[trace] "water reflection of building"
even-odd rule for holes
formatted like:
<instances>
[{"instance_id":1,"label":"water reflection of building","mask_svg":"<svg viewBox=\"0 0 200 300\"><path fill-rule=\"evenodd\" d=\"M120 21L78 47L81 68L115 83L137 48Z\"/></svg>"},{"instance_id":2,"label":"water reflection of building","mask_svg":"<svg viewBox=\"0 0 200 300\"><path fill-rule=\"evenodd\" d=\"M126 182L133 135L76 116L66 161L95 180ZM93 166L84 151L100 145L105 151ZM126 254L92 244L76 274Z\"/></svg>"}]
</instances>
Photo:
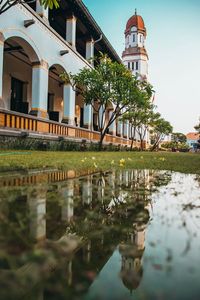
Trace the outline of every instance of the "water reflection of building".
<instances>
[{"instance_id":1,"label":"water reflection of building","mask_svg":"<svg viewBox=\"0 0 200 300\"><path fill-rule=\"evenodd\" d=\"M140 225L136 223L134 226L133 232L131 233L130 238L126 243L122 244L119 245L119 251L121 255L122 259L122 262L120 275L124 284L131 292L136 289L139 285L142 278L143 273L142 262L142 258L145 247L145 232L146 224L140 224Z\"/></svg>"},{"instance_id":2,"label":"water reflection of building","mask_svg":"<svg viewBox=\"0 0 200 300\"><path fill-rule=\"evenodd\" d=\"M81 284L82 281L86 282L85 290L87 289L108 260L112 254L114 249L118 246L120 241L125 241L119 246L119 250L122 256L122 264L121 275L124 283L129 287L132 285L132 289L138 285L142 275L142 268L141 261L144 250L145 232L145 225L148 221L148 216L146 212L147 200L147 195L143 192L138 193L138 188L142 188L149 187L153 182L151 172L143 170L133 171L127 171L123 170L119 172L110 172L102 174L93 174L80 178L64 180L62 175L54 175L55 180L49 185L45 182L44 184L18 185L2 188L0 206L8 221L9 225L18 228L17 236L12 232L12 240L17 239L22 234L25 241L29 241L30 237L35 239L31 244L34 248L36 242L42 239L48 241L48 246L59 247L59 242L63 240L66 236L66 227L70 233L75 233L79 236L83 234L87 241L80 250L75 259L71 258L63 265L65 276L65 280L63 280L63 288L66 289L66 276L69 285L74 293L74 285ZM1 236L6 235L5 240L10 238L11 233L8 226L5 231L0 232ZM125 214L126 206L130 204L135 209ZM143 224L140 217L138 217L142 212L145 216ZM22 246L20 251L23 253L27 249ZM9 191L10 187L14 193L10 194ZM125 228L128 235L124 236ZM98 215L98 220L94 217ZM23 228L19 227L23 224ZM66 263L68 267L66 271ZM17 213L15 216L15 209Z\"/></svg>"}]
</instances>

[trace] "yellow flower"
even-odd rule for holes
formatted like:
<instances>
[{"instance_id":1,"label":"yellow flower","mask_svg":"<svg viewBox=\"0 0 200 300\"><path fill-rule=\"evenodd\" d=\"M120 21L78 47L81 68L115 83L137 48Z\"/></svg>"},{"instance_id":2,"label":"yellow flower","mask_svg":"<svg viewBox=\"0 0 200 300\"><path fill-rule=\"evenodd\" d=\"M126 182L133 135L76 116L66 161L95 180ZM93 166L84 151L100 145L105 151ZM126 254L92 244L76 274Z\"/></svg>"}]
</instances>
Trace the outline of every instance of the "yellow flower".
<instances>
[{"instance_id":1,"label":"yellow flower","mask_svg":"<svg viewBox=\"0 0 200 300\"><path fill-rule=\"evenodd\" d=\"M163 161L167 160L163 157L162 156L159 160Z\"/></svg>"},{"instance_id":2,"label":"yellow flower","mask_svg":"<svg viewBox=\"0 0 200 300\"><path fill-rule=\"evenodd\" d=\"M121 167L124 167L124 164L122 163L121 162L119 166Z\"/></svg>"},{"instance_id":3,"label":"yellow flower","mask_svg":"<svg viewBox=\"0 0 200 300\"><path fill-rule=\"evenodd\" d=\"M97 164L95 163L94 162L94 167L97 168L98 168Z\"/></svg>"},{"instance_id":4,"label":"yellow flower","mask_svg":"<svg viewBox=\"0 0 200 300\"><path fill-rule=\"evenodd\" d=\"M113 164L115 163L113 159L111 162L111 165L115 165Z\"/></svg>"},{"instance_id":5,"label":"yellow flower","mask_svg":"<svg viewBox=\"0 0 200 300\"><path fill-rule=\"evenodd\" d=\"M125 164L125 159L122 159L118 162L121 164Z\"/></svg>"},{"instance_id":6,"label":"yellow flower","mask_svg":"<svg viewBox=\"0 0 200 300\"><path fill-rule=\"evenodd\" d=\"M130 161L132 161L132 159L130 158L127 159Z\"/></svg>"},{"instance_id":7,"label":"yellow flower","mask_svg":"<svg viewBox=\"0 0 200 300\"><path fill-rule=\"evenodd\" d=\"M143 156L141 156L140 159L143 159Z\"/></svg>"},{"instance_id":8,"label":"yellow flower","mask_svg":"<svg viewBox=\"0 0 200 300\"><path fill-rule=\"evenodd\" d=\"M83 163L86 161L83 159L80 161Z\"/></svg>"},{"instance_id":9,"label":"yellow flower","mask_svg":"<svg viewBox=\"0 0 200 300\"><path fill-rule=\"evenodd\" d=\"M97 159L93 156L92 159L93 160Z\"/></svg>"}]
</instances>

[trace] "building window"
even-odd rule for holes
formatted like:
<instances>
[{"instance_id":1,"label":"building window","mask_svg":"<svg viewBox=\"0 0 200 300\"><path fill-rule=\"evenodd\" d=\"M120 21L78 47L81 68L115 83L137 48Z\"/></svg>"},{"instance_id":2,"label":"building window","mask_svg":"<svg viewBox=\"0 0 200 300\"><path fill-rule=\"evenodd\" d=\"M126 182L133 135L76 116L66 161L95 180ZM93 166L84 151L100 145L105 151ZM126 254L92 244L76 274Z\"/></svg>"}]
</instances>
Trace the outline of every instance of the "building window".
<instances>
[{"instance_id":1,"label":"building window","mask_svg":"<svg viewBox=\"0 0 200 300\"><path fill-rule=\"evenodd\" d=\"M132 62L132 70L134 70L134 62Z\"/></svg>"},{"instance_id":2,"label":"building window","mask_svg":"<svg viewBox=\"0 0 200 300\"><path fill-rule=\"evenodd\" d=\"M130 69L130 62L128 62L128 69Z\"/></svg>"},{"instance_id":3,"label":"building window","mask_svg":"<svg viewBox=\"0 0 200 300\"><path fill-rule=\"evenodd\" d=\"M142 35L140 35L140 41L142 44Z\"/></svg>"},{"instance_id":4,"label":"building window","mask_svg":"<svg viewBox=\"0 0 200 300\"><path fill-rule=\"evenodd\" d=\"M133 34L133 42L135 42L135 34Z\"/></svg>"},{"instance_id":5,"label":"building window","mask_svg":"<svg viewBox=\"0 0 200 300\"><path fill-rule=\"evenodd\" d=\"M138 62L136 62L136 70L138 70Z\"/></svg>"}]
</instances>

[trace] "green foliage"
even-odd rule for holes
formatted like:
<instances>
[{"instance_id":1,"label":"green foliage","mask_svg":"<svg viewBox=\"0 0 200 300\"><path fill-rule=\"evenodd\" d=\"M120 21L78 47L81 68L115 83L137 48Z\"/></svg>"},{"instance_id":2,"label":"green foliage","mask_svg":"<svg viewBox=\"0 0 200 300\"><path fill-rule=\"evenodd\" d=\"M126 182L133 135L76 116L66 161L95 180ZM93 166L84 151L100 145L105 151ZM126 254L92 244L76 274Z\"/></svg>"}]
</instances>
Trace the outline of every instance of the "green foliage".
<instances>
[{"instance_id":1,"label":"green foliage","mask_svg":"<svg viewBox=\"0 0 200 300\"><path fill-rule=\"evenodd\" d=\"M61 75L62 80L68 83L70 82L74 89L78 89L79 93L83 96L84 102L89 105L92 105L93 109L97 114L100 134L100 148L102 147L102 143L106 133L111 124L118 118L120 118L134 107L142 107L152 97L152 89L151 85L144 81L145 82L139 80L122 64L112 61L105 55L101 54L97 60L97 64L95 68L85 68L75 75L65 73ZM108 108L112 110L112 113L106 121L105 115Z\"/></svg>"},{"instance_id":2,"label":"green foliage","mask_svg":"<svg viewBox=\"0 0 200 300\"><path fill-rule=\"evenodd\" d=\"M172 141L174 141L176 143L186 143L187 139L185 135L182 133L172 133L171 137Z\"/></svg>"},{"instance_id":3,"label":"green foliage","mask_svg":"<svg viewBox=\"0 0 200 300\"><path fill-rule=\"evenodd\" d=\"M194 128L200 135L200 119L199 122Z\"/></svg>"},{"instance_id":4,"label":"green foliage","mask_svg":"<svg viewBox=\"0 0 200 300\"><path fill-rule=\"evenodd\" d=\"M3 2L1 0L0 3L0 15L7 11L8 10L12 7L18 4L27 3L27 4L30 3L36 2L36 0L7 0ZM49 7L51 9L55 8L55 9L59 8L59 4L60 0L40 0L40 4L44 6L45 8Z\"/></svg>"},{"instance_id":5,"label":"green foliage","mask_svg":"<svg viewBox=\"0 0 200 300\"><path fill-rule=\"evenodd\" d=\"M180 143L174 142L167 142L169 143L165 143L161 145L164 148L168 149L172 150L170 149L175 149L179 151L184 151L189 150L190 146L189 148L189 145L183 142L184 143L178 142Z\"/></svg>"},{"instance_id":6,"label":"green foliage","mask_svg":"<svg viewBox=\"0 0 200 300\"><path fill-rule=\"evenodd\" d=\"M173 130L173 128L170 123L163 118L157 116L152 122L151 127L152 125L153 137L153 145L151 150L155 150L159 145L162 140L163 140L165 136L171 134Z\"/></svg>"},{"instance_id":7,"label":"green foliage","mask_svg":"<svg viewBox=\"0 0 200 300\"><path fill-rule=\"evenodd\" d=\"M57 8L55 9L59 8L59 1L61 0L40 0L41 6L42 4L45 8L49 7L50 9Z\"/></svg>"}]
</instances>

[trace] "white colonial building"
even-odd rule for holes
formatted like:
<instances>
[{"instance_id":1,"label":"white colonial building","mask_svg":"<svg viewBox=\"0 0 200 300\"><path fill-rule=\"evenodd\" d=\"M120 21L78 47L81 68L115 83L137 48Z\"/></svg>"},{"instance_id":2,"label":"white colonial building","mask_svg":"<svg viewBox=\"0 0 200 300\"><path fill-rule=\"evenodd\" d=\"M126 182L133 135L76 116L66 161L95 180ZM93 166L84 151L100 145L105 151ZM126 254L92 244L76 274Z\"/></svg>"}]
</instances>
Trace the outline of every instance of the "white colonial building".
<instances>
[{"instance_id":1,"label":"white colonial building","mask_svg":"<svg viewBox=\"0 0 200 300\"><path fill-rule=\"evenodd\" d=\"M61 136L77 140L82 139L98 141L99 137L97 120L97 116L90 105L86 106L80 94L74 91L70 85L63 82L59 76L63 72L76 74L84 67L93 68L93 64L89 59L94 57L99 51L106 53L115 61L121 62L120 58L115 51L86 7L81 0L60 0L58 9L48 10L41 6L39 0L28 4L19 4L12 7L0 16L0 135L21 135L24 131L31 137L43 136L57 140ZM105 139L106 143L130 145L128 126L119 123L117 131L115 122L111 127ZM112 111L112 104L106 113L107 117ZM138 63L142 65L142 57ZM142 34L145 38L145 29ZM123 53L123 61L126 58Z\"/></svg>"}]
</instances>

